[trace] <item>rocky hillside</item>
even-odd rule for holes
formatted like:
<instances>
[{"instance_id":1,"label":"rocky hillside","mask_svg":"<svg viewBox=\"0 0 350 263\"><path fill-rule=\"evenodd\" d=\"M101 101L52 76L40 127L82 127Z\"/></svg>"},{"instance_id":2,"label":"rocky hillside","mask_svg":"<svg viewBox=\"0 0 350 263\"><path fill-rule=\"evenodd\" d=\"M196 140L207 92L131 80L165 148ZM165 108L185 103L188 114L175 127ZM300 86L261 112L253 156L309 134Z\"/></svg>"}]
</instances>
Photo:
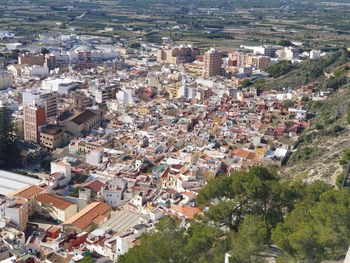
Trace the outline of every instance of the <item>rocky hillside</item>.
<instances>
[{"instance_id":1,"label":"rocky hillside","mask_svg":"<svg viewBox=\"0 0 350 263\"><path fill-rule=\"evenodd\" d=\"M338 175L343 172L343 166L339 164L339 160L344 151L350 147L350 126L347 120L347 113L350 103L350 85L345 85L328 98L325 102L309 102L310 112L317 116L311 120L312 122L311 128L304 133L301 139L301 142L297 149L291 156L287 165L281 170L281 174L286 175L290 178L303 180L308 182L316 180L322 180L334 184Z\"/></svg>"},{"instance_id":2,"label":"rocky hillside","mask_svg":"<svg viewBox=\"0 0 350 263\"><path fill-rule=\"evenodd\" d=\"M279 83L276 88L280 85L284 85L294 87L310 84L317 88L331 90L332 92L326 101L309 101L307 105L310 115L311 127L300 137L300 143L289 159L287 164L280 172L282 177L291 179L308 181L322 180L334 184L338 175L343 173L344 167L338 162L346 149L350 148L350 87L349 81L350 73L350 53L345 50L340 50L325 57L319 60L307 61L298 65L288 73L269 82L270 85L274 82Z\"/></svg>"}]
</instances>

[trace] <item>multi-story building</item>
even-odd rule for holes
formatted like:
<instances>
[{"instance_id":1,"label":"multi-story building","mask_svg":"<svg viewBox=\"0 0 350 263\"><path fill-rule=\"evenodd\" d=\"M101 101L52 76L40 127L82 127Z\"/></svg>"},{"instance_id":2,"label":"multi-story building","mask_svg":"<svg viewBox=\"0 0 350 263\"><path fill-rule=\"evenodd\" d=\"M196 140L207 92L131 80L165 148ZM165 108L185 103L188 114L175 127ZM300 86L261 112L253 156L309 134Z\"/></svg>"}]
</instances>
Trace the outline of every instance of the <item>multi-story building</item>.
<instances>
[{"instance_id":1,"label":"multi-story building","mask_svg":"<svg viewBox=\"0 0 350 263\"><path fill-rule=\"evenodd\" d=\"M84 92L79 91L75 91L73 94L73 106L74 110L81 111L85 110L87 108L92 106L92 100L87 96L86 96Z\"/></svg>"},{"instance_id":2,"label":"multi-story building","mask_svg":"<svg viewBox=\"0 0 350 263\"><path fill-rule=\"evenodd\" d=\"M28 207L28 209L27 214L30 216L34 214L35 212L35 199L40 193L44 192L44 189L36 185L30 185L20 189L13 193L11 195L18 198L23 198L27 201Z\"/></svg>"},{"instance_id":3,"label":"multi-story building","mask_svg":"<svg viewBox=\"0 0 350 263\"><path fill-rule=\"evenodd\" d=\"M299 49L292 47L284 47L286 48L276 51L276 53L277 57L282 60L292 60L296 58L299 54Z\"/></svg>"},{"instance_id":4,"label":"multi-story building","mask_svg":"<svg viewBox=\"0 0 350 263\"><path fill-rule=\"evenodd\" d=\"M52 70L56 68L56 58L54 54L46 54L45 57L45 66L49 68L49 70Z\"/></svg>"},{"instance_id":5,"label":"multi-story building","mask_svg":"<svg viewBox=\"0 0 350 263\"><path fill-rule=\"evenodd\" d=\"M34 142L39 143L40 139L39 131L39 127L45 125L46 123L46 109L44 105L25 105L23 109L24 117L24 138L26 141L30 141Z\"/></svg>"},{"instance_id":6,"label":"multi-story building","mask_svg":"<svg viewBox=\"0 0 350 263\"><path fill-rule=\"evenodd\" d=\"M234 52L228 54L229 59L233 61L236 61L236 65L239 67L243 67L247 66L248 59L251 55L252 54L238 51L234 51Z\"/></svg>"},{"instance_id":7,"label":"multi-story building","mask_svg":"<svg viewBox=\"0 0 350 263\"><path fill-rule=\"evenodd\" d=\"M114 60L104 62L103 65L107 71L113 72L114 73L118 70L122 70L123 68L124 61L123 63L123 61L118 59L114 59Z\"/></svg>"},{"instance_id":8,"label":"multi-story building","mask_svg":"<svg viewBox=\"0 0 350 263\"><path fill-rule=\"evenodd\" d=\"M13 83L12 74L8 71L0 71L0 90L3 89L5 89L11 87Z\"/></svg>"},{"instance_id":9,"label":"multi-story building","mask_svg":"<svg viewBox=\"0 0 350 263\"><path fill-rule=\"evenodd\" d=\"M124 204L129 201L132 197L132 192L128 190L128 182L124 178L118 177L116 177L106 182L103 188L102 193L102 197L105 202L109 205L114 208L118 207Z\"/></svg>"},{"instance_id":10,"label":"multi-story building","mask_svg":"<svg viewBox=\"0 0 350 263\"><path fill-rule=\"evenodd\" d=\"M27 105L40 104L45 106L46 112L46 118L55 118L57 115L57 93L48 91L41 90L27 89L22 93L22 97L23 105Z\"/></svg>"},{"instance_id":11,"label":"multi-story building","mask_svg":"<svg viewBox=\"0 0 350 263\"><path fill-rule=\"evenodd\" d=\"M270 64L270 58L265 56L248 56L247 61L247 65L249 65L256 69L264 70L268 68Z\"/></svg>"},{"instance_id":12,"label":"multi-story building","mask_svg":"<svg viewBox=\"0 0 350 263\"><path fill-rule=\"evenodd\" d=\"M14 78L16 78L21 77L24 71L27 66L28 65L22 64L12 64L7 67L7 70L11 73Z\"/></svg>"},{"instance_id":13,"label":"multi-story building","mask_svg":"<svg viewBox=\"0 0 350 263\"><path fill-rule=\"evenodd\" d=\"M92 56L92 48L89 46L79 46L79 47L75 49L75 51L77 59L75 66L80 69L89 69L93 67Z\"/></svg>"},{"instance_id":14,"label":"multi-story building","mask_svg":"<svg viewBox=\"0 0 350 263\"><path fill-rule=\"evenodd\" d=\"M209 78L213 76L221 75L222 58L222 54L214 49L216 48L212 48L204 54L204 76L205 78Z\"/></svg>"},{"instance_id":15,"label":"multi-story building","mask_svg":"<svg viewBox=\"0 0 350 263\"><path fill-rule=\"evenodd\" d=\"M166 62L172 64L178 64L189 63L194 61L196 57L196 55L199 55L199 49L195 48L194 48L190 45L187 46L183 45L178 46L180 47L168 48L162 49L157 52L157 61L160 62Z\"/></svg>"},{"instance_id":16,"label":"multi-story building","mask_svg":"<svg viewBox=\"0 0 350 263\"><path fill-rule=\"evenodd\" d=\"M64 128L65 127L51 124L48 124L40 129L40 144L50 150L54 150L55 149L63 146L69 143L69 142L71 138L68 134L64 132Z\"/></svg>"},{"instance_id":17,"label":"multi-story building","mask_svg":"<svg viewBox=\"0 0 350 263\"><path fill-rule=\"evenodd\" d=\"M116 86L103 86L101 87L95 88L93 94L95 97L95 101L100 104L102 104L106 103L107 100L116 98Z\"/></svg>"},{"instance_id":18,"label":"multi-story building","mask_svg":"<svg viewBox=\"0 0 350 263\"><path fill-rule=\"evenodd\" d=\"M35 65L42 66L43 66L45 62L45 58L43 54L25 53L23 53L18 56L18 64L25 64L31 66Z\"/></svg>"},{"instance_id":19,"label":"multi-story building","mask_svg":"<svg viewBox=\"0 0 350 263\"><path fill-rule=\"evenodd\" d=\"M253 49L255 55L262 55L270 57L275 57L276 53L276 51L280 49L280 47L271 45L262 45L264 46L260 46L254 47L254 51Z\"/></svg>"},{"instance_id":20,"label":"multi-story building","mask_svg":"<svg viewBox=\"0 0 350 263\"><path fill-rule=\"evenodd\" d=\"M14 197L9 197L6 202L4 209L4 214L5 218L7 218L19 228L17 229L24 230L27 224L28 220L28 216L29 212L28 207L28 203L24 198Z\"/></svg>"}]
</instances>

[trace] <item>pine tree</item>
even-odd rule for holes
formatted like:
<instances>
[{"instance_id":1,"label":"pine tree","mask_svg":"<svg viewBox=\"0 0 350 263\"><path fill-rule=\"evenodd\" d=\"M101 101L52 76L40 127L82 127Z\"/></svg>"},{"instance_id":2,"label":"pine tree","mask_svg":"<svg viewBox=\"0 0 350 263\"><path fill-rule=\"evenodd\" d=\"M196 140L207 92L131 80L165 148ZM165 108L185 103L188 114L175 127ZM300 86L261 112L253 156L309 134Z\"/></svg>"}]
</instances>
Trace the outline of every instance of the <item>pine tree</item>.
<instances>
[{"instance_id":1,"label":"pine tree","mask_svg":"<svg viewBox=\"0 0 350 263\"><path fill-rule=\"evenodd\" d=\"M14 126L12 122L12 117L11 112L7 107L2 107L0 110L0 168L8 168L13 166L18 162L19 156L18 151L16 145L16 138L14 134Z\"/></svg>"}]
</instances>

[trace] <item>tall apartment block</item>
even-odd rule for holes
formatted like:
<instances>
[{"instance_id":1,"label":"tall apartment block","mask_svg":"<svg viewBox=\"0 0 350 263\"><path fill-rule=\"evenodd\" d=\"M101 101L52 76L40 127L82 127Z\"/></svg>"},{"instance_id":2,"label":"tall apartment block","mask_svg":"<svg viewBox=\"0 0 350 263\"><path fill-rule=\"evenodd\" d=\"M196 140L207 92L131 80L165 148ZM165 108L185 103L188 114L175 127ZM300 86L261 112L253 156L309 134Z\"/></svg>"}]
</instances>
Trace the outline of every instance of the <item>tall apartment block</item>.
<instances>
[{"instance_id":1,"label":"tall apartment block","mask_svg":"<svg viewBox=\"0 0 350 263\"><path fill-rule=\"evenodd\" d=\"M55 55L51 54L46 54L45 57L45 66L49 68L49 70L54 70L56 67L56 59Z\"/></svg>"},{"instance_id":2,"label":"tall apartment block","mask_svg":"<svg viewBox=\"0 0 350 263\"><path fill-rule=\"evenodd\" d=\"M23 107L24 121L24 139L27 141L31 141L37 143L39 143L40 138L39 127L45 125L46 123L46 110L44 105L27 105Z\"/></svg>"},{"instance_id":3,"label":"tall apartment block","mask_svg":"<svg viewBox=\"0 0 350 263\"><path fill-rule=\"evenodd\" d=\"M23 64L32 66L35 65L43 66L45 62L45 56L42 54L25 53L18 55L18 64Z\"/></svg>"},{"instance_id":4,"label":"tall apartment block","mask_svg":"<svg viewBox=\"0 0 350 263\"><path fill-rule=\"evenodd\" d=\"M208 50L204 55L203 62L204 60L204 76L205 78L209 78L213 76L221 75L222 58L222 54L214 49L216 48L212 48Z\"/></svg>"},{"instance_id":5,"label":"tall apartment block","mask_svg":"<svg viewBox=\"0 0 350 263\"><path fill-rule=\"evenodd\" d=\"M57 103L57 93L55 92L51 92L40 90L26 90L22 93L22 97L23 105L36 105L36 104L45 106L46 114L46 118L55 118L57 115L58 108Z\"/></svg>"}]
</instances>

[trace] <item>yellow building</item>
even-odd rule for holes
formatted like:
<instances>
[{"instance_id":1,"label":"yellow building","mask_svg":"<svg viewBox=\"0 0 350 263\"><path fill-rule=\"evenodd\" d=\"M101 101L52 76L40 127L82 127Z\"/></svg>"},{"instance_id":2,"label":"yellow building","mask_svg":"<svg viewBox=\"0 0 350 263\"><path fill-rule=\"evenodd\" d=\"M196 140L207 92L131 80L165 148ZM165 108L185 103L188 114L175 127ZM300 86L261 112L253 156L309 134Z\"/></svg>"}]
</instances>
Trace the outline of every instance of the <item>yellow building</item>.
<instances>
[{"instance_id":1,"label":"yellow building","mask_svg":"<svg viewBox=\"0 0 350 263\"><path fill-rule=\"evenodd\" d=\"M70 139L67 134L65 135L62 127L54 126L47 126L43 128L42 128L40 132L40 143L47 148L51 150L62 147Z\"/></svg>"},{"instance_id":2,"label":"yellow building","mask_svg":"<svg viewBox=\"0 0 350 263\"><path fill-rule=\"evenodd\" d=\"M36 197L36 213L53 218L62 222L66 221L77 213L77 204L67 201L61 197L49 194L41 194Z\"/></svg>"},{"instance_id":3,"label":"yellow building","mask_svg":"<svg viewBox=\"0 0 350 263\"><path fill-rule=\"evenodd\" d=\"M28 212L29 216L34 214L35 212L35 199L40 193L44 192L44 189L38 186L34 185L29 185L11 194L13 196L23 198L27 200L28 202Z\"/></svg>"},{"instance_id":4,"label":"yellow building","mask_svg":"<svg viewBox=\"0 0 350 263\"><path fill-rule=\"evenodd\" d=\"M111 214L112 208L104 202L94 202L89 205L80 211L72 217L63 223L63 228L64 226L65 231L75 231L80 233L85 231L87 232L91 231L109 219Z\"/></svg>"},{"instance_id":5,"label":"yellow building","mask_svg":"<svg viewBox=\"0 0 350 263\"><path fill-rule=\"evenodd\" d=\"M148 108L144 107L142 107L142 106L138 108L137 111L140 115L144 116L148 115L150 111L149 110Z\"/></svg>"},{"instance_id":6,"label":"yellow building","mask_svg":"<svg viewBox=\"0 0 350 263\"><path fill-rule=\"evenodd\" d=\"M8 65L7 70L11 72L14 77L20 77L22 74L22 70L23 72L26 67L26 65L22 65L14 64L9 66Z\"/></svg>"},{"instance_id":7,"label":"yellow building","mask_svg":"<svg viewBox=\"0 0 350 263\"><path fill-rule=\"evenodd\" d=\"M255 155L260 158L264 157L266 153L266 149L264 147L260 146L258 146L257 148L256 146Z\"/></svg>"},{"instance_id":8,"label":"yellow building","mask_svg":"<svg viewBox=\"0 0 350 263\"><path fill-rule=\"evenodd\" d=\"M181 97L179 96L180 92L179 93L180 87L182 85L177 85L172 87L171 87L167 89L167 91L169 94L171 99L177 98Z\"/></svg>"}]
</instances>

